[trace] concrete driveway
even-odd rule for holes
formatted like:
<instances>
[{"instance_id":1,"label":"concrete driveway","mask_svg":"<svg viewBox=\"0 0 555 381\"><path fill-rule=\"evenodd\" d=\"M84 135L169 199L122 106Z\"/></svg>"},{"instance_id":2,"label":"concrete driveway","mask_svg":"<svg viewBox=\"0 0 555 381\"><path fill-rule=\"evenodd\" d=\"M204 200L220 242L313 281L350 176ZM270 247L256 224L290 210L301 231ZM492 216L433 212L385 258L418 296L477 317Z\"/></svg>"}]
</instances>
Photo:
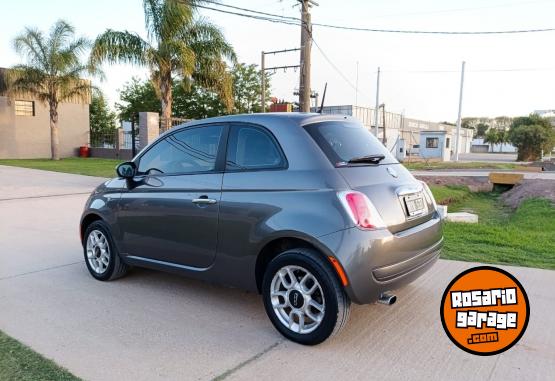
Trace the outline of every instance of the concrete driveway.
<instances>
[{"instance_id":1,"label":"concrete driveway","mask_svg":"<svg viewBox=\"0 0 555 381\"><path fill-rule=\"evenodd\" d=\"M349 324L341 335L317 347L304 347L284 340L274 329L265 315L260 297L254 294L146 270L135 270L127 277L114 282L104 283L93 280L86 271L78 238L78 219L89 190L103 179L0 166L0 329L83 378L90 380L142 380L277 379L427 379L471 380L476 379L511 380L544 380L553 378L555 368L555 272L506 266L527 289L531 305L531 317L527 331L520 343L507 352L493 357L481 357L468 354L455 347L443 332L439 317L440 298L445 287L454 276L473 264L442 260L419 280L397 293L398 303L390 307L380 305L354 306Z\"/></svg>"}]
</instances>

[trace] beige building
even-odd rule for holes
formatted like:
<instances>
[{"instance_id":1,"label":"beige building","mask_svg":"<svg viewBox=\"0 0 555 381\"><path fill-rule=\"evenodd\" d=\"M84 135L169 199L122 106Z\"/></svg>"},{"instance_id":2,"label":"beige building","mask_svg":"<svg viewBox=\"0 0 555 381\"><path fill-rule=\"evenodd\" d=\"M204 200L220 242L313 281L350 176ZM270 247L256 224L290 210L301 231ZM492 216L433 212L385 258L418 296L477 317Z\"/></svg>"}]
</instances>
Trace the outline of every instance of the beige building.
<instances>
[{"instance_id":1,"label":"beige building","mask_svg":"<svg viewBox=\"0 0 555 381\"><path fill-rule=\"evenodd\" d=\"M0 68L0 159L47 158L51 157L49 107L36 100L23 98L11 99L5 96L6 87L2 79L4 69ZM59 124L60 157L76 156L79 147L88 144L89 124L89 104L63 103L58 106Z\"/></svg>"}]
</instances>

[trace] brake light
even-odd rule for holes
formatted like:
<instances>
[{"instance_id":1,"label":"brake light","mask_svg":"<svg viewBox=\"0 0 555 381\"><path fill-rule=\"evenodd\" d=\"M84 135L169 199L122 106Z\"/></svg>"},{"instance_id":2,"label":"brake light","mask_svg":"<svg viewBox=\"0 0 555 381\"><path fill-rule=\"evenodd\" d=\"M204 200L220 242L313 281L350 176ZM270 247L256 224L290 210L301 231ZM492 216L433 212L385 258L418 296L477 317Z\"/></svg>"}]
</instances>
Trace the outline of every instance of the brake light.
<instances>
[{"instance_id":1,"label":"brake light","mask_svg":"<svg viewBox=\"0 0 555 381\"><path fill-rule=\"evenodd\" d=\"M424 193L427 200L427 202L432 204L434 210L437 210L437 204L433 195L429 187L425 182L421 181L421 183L424 189Z\"/></svg>"},{"instance_id":2,"label":"brake light","mask_svg":"<svg viewBox=\"0 0 555 381\"><path fill-rule=\"evenodd\" d=\"M338 196L348 214L357 226L364 229L377 229L384 228L385 224L376 208L366 195L362 193L354 191L347 191L345 192L339 192Z\"/></svg>"}]
</instances>

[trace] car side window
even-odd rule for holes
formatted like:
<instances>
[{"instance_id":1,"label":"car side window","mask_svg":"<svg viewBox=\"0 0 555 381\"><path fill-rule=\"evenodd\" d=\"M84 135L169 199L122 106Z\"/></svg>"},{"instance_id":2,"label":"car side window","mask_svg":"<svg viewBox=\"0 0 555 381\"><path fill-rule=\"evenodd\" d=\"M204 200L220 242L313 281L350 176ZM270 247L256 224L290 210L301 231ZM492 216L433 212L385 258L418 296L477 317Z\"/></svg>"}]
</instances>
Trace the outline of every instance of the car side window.
<instances>
[{"instance_id":1,"label":"car side window","mask_svg":"<svg viewBox=\"0 0 555 381\"><path fill-rule=\"evenodd\" d=\"M232 129L228 141L227 155L226 162L226 170L231 171L268 169L285 168L285 159L280 148L275 139L269 132L262 128L249 125L235 125Z\"/></svg>"},{"instance_id":2,"label":"car side window","mask_svg":"<svg viewBox=\"0 0 555 381\"><path fill-rule=\"evenodd\" d=\"M167 174L188 173L209 172L215 170L218 148L222 135L223 125L209 125L189 128L170 135L157 143L151 148L140 158L138 168L139 174Z\"/></svg>"}]
</instances>

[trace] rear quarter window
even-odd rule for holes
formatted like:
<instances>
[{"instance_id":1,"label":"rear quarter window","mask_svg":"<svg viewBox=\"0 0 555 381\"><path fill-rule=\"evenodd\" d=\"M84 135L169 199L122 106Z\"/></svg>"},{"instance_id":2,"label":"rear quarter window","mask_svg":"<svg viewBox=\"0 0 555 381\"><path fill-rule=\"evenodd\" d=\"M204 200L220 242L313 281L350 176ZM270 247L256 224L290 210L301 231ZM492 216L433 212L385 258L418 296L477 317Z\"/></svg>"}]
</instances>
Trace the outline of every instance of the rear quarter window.
<instances>
[{"instance_id":1,"label":"rear quarter window","mask_svg":"<svg viewBox=\"0 0 555 381\"><path fill-rule=\"evenodd\" d=\"M379 164L387 164L398 163L388 150L370 131L360 124L355 122L331 121L311 124L304 127L305 129L325 154L334 166L344 166L350 159L371 155L378 155L383 154L386 158Z\"/></svg>"}]
</instances>

